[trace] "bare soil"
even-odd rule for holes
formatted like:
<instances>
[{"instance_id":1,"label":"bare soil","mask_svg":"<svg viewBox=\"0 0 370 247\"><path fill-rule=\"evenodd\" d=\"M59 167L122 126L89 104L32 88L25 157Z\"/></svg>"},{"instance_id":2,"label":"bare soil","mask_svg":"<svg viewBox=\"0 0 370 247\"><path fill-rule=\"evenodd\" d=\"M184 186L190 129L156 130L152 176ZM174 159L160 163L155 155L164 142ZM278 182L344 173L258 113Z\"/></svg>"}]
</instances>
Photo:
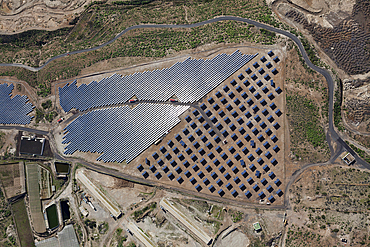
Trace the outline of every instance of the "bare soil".
<instances>
[{"instance_id":1,"label":"bare soil","mask_svg":"<svg viewBox=\"0 0 370 247\"><path fill-rule=\"evenodd\" d=\"M29 0L25 1L17 0L0 0L0 34L12 34L22 32L33 29L54 30L64 27L70 26L69 22L74 19L76 15L80 14L84 10L84 6L88 3L86 0L77 0L71 1L59 0L53 1L45 0L39 1Z\"/></svg>"},{"instance_id":2,"label":"bare soil","mask_svg":"<svg viewBox=\"0 0 370 247\"><path fill-rule=\"evenodd\" d=\"M10 198L15 196L21 193L22 188L20 178L21 180L19 168L19 164L18 162L14 162L14 164L6 164L0 165L0 177L5 190L5 194L7 198Z\"/></svg>"},{"instance_id":3,"label":"bare soil","mask_svg":"<svg viewBox=\"0 0 370 247\"><path fill-rule=\"evenodd\" d=\"M135 222L158 246L204 246L198 243L180 223L168 213L164 213L158 206L161 199L165 196L178 205L187 215L204 229L210 236L215 237L220 234L216 241L216 246L226 246L229 241L239 240L245 244L261 242L266 243L272 239L275 239L283 229L282 219L284 214L284 211L269 210L247 209L234 206L226 206L221 204L208 202L162 190L156 190L150 187L134 184L134 188L124 187L117 189L112 186L117 182L112 177L86 170L87 173L90 178L100 184L118 203L125 214L119 219L114 221L110 218L108 213L104 210L94 198L90 198L95 206L97 207L97 211L93 211L87 204L81 201L81 205L91 214L86 219L94 220L99 224L106 221L109 225L109 229L107 233L100 235L96 228L88 229L89 234L92 238L91 242L92 246L116 246L120 243L127 244L134 242L138 245L142 243L136 238L125 231L128 222L133 220L133 212L142 210L145 206L150 205L155 202L157 206ZM256 221L260 222L263 230L261 233L254 233L252 225ZM233 215L240 214L243 216L233 222ZM124 229L120 236L116 232L118 228ZM126 236L125 242L121 239ZM212 208L210 213L206 212Z\"/></svg>"},{"instance_id":4,"label":"bare soil","mask_svg":"<svg viewBox=\"0 0 370 247\"><path fill-rule=\"evenodd\" d=\"M370 242L367 237L368 227L369 202L368 193L370 182L370 173L366 170L337 165L332 165L325 167L318 167L310 168L301 175L293 185L291 189L290 201L293 207L293 211L288 212L288 227L286 237L285 235L286 246L304 246L308 243L313 246L331 246L340 244L341 238L345 238L351 246L361 246Z\"/></svg>"},{"instance_id":5,"label":"bare soil","mask_svg":"<svg viewBox=\"0 0 370 247\"><path fill-rule=\"evenodd\" d=\"M296 95L305 100L310 101L318 108L318 115L314 116L306 115L309 113L298 110L299 114L297 115L292 115L293 112L287 111L287 117L289 124L286 131L286 141L289 145L288 153L285 154L289 161L286 167L287 177L291 174L301 165L310 163L323 162L329 159L329 151L328 147L324 142L322 147L314 147L303 134L307 129L302 130L302 129L294 127L293 123L297 122L300 118L307 119L311 117L317 118L319 122L317 127L320 127L326 131L328 115L327 109L328 105L327 85L325 79L322 75L312 71L303 66L301 59L296 49L290 42L286 51L287 57L286 67L290 69L285 69L285 87L289 95ZM299 110L304 106L297 106Z\"/></svg>"}]
</instances>

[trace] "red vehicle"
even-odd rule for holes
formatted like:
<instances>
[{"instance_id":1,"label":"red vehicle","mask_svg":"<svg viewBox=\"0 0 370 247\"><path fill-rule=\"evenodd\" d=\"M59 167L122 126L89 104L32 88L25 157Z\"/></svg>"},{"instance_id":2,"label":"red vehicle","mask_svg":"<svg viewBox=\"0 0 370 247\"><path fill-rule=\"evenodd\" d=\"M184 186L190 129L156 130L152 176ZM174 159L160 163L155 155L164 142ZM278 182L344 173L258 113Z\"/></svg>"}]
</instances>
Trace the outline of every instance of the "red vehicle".
<instances>
[{"instance_id":1,"label":"red vehicle","mask_svg":"<svg viewBox=\"0 0 370 247\"><path fill-rule=\"evenodd\" d=\"M137 101L137 99L131 99L130 98L129 103L133 103Z\"/></svg>"},{"instance_id":2,"label":"red vehicle","mask_svg":"<svg viewBox=\"0 0 370 247\"><path fill-rule=\"evenodd\" d=\"M170 99L170 102L178 102L178 100L174 99Z\"/></svg>"},{"instance_id":3,"label":"red vehicle","mask_svg":"<svg viewBox=\"0 0 370 247\"><path fill-rule=\"evenodd\" d=\"M65 118L61 118L56 121L59 123L61 123L64 119Z\"/></svg>"}]
</instances>

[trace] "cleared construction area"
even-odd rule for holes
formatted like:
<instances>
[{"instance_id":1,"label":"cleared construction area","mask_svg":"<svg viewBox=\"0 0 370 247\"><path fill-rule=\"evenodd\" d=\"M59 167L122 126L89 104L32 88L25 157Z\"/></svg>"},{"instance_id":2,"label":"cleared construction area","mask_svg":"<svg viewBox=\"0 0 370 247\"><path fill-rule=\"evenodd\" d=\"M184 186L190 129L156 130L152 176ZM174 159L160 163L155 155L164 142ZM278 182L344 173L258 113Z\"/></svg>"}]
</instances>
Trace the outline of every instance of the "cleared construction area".
<instances>
[{"instance_id":1,"label":"cleared construction area","mask_svg":"<svg viewBox=\"0 0 370 247\"><path fill-rule=\"evenodd\" d=\"M35 231L39 233L42 233L46 231L46 228L44 218L42 212L42 210L40 198L39 181L38 176L39 178L38 171L38 164L34 163L33 163L26 165L27 181L28 192L30 207L31 217L33 226Z\"/></svg>"},{"instance_id":2,"label":"cleared construction area","mask_svg":"<svg viewBox=\"0 0 370 247\"><path fill-rule=\"evenodd\" d=\"M128 228L134 236L135 236L147 247L156 247L156 246L150 238L140 229L132 222L129 222L128 224Z\"/></svg>"},{"instance_id":3,"label":"cleared construction area","mask_svg":"<svg viewBox=\"0 0 370 247\"><path fill-rule=\"evenodd\" d=\"M90 179L88 179L82 171L78 171L76 175L76 178L92 193L95 198L99 200L110 213L116 218L117 218L121 215L121 211L119 210L118 206L99 189L96 185L92 183Z\"/></svg>"},{"instance_id":4,"label":"cleared construction area","mask_svg":"<svg viewBox=\"0 0 370 247\"><path fill-rule=\"evenodd\" d=\"M166 199L162 199L160 203L160 204L164 209L170 213L184 225L191 231L200 239L205 243L208 245L212 243L212 238L207 235L203 230L196 225L187 217L170 202Z\"/></svg>"},{"instance_id":5,"label":"cleared construction area","mask_svg":"<svg viewBox=\"0 0 370 247\"><path fill-rule=\"evenodd\" d=\"M26 193L26 185L25 180L24 165L23 161L18 163L14 163L2 164L0 167L0 180L1 180L4 187L6 197L9 199L13 197L17 196L21 194Z\"/></svg>"}]
</instances>

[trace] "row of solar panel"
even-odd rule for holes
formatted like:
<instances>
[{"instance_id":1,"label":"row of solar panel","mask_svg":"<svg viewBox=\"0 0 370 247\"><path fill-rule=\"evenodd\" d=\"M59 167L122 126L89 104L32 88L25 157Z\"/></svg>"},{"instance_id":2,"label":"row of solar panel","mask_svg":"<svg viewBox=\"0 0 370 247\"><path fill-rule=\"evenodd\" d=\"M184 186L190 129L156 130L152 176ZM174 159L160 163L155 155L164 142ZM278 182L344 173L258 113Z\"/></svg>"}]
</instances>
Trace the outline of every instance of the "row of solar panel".
<instances>
[{"instance_id":1,"label":"row of solar panel","mask_svg":"<svg viewBox=\"0 0 370 247\"><path fill-rule=\"evenodd\" d=\"M203 183L207 186L211 183L208 178L205 178L205 174L201 171L199 169L195 164L193 168L195 172L199 172L197 174L200 179L203 179ZM233 180L235 184L239 187L242 192L247 188L244 184L239 177L235 177ZM214 172L212 172L211 177L215 180L217 185L221 187L225 182L220 178L216 181L218 175ZM154 173L157 179L161 179L162 175L159 173L153 164L149 169ZM271 185L267 185L266 190L271 193L275 190ZM193 174L188 170L183 173L189 179ZM176 177L171 171L168 175L168 179L172 180ZM226 185L226 189L230 190L234 187L229 181ZM274 184L278 187L282 184L279 179L274 180ZM230 173L225 173L224 177L227 181L231 179ZM165 165L162 169L166 174L171 170ZM178 166L175 170L177 174L182 174L182 169ZM251 185L255 182L250 176L246 181ZM261 184L265 187L268 183L265 178L261 180ZM259 187L257 184L252 187L257 193L260 189ZM194 185L197 181L193 176L189 181ZM137 168L141 173L144 169L144 167L140 164ZM275 177L274 173L271 172L268 176L273 180ZM244 170L242 174L245 179L249 174ZM207 166L206 171L210 172L210 166ZM182 184L183 180L177 180Z\"/></svg>"},{"instance_id":2,"label":"row of solar panel","mask_svg":"<svg viewBox=\"0 0 370 247\"><path fill-rule=\"evenodd\" d=\"M28 114L32 112L35 106L28 102L29 100L26 95L20 96L22 95L16 95L11 99L11 93L14 88L14 84L7 85L9 84L5 83L0 85L0 124L20 124L25 125L30 123L33 117L28 115Z\"/></svg>"},{"instance_id":3,"label":"row of solar panel","mask_svg":"<svg viewBox=\"0 0 370 247\"><path fill-rule=\"evenodd\" d=\"M235 132L231 136L232 141L236 141L236 143L240 148L244 146L244 143L240 140L237 142L238 137ZM265 139L263 135L261 134L256 138L262 142L265 141L264 147L268 149L271 145ZM227 116L224 120L226 124L232 124L228 127L232 130L230 131L235 131L237 128L231 121ZM245 135L246 131L243 126L238 130L240 134ZM271 136L273 133L269 127L265 132L267 136ZM255 125L253 125L250 120L246 125L250 130ZM200 137L203 133L199 128L194 132ZM272 142L277 143L278 139L275 134L271 138ZM196 129L197 127L196 123L193 121L190 125L192 129ZM222 123L218 123L216 126L220 131L223 129ZM186 137L190 132L186 127L183 132ZM255 127L252 131L256 136L260 133ZM244 138L245 140L249 141L252 139L248 133ZM263 121L260 125L262 129L265 129L267 126ZM187 138L191 141L189 142L194 142L195 138L191 135ZM237 121L240 125L245 122L240 117ZM228 136L228 132L225 130L223 130L222 133L224 137ZM214 139L217 144L221 141L217 135ZM202 136L201 139L204 143L208 140L205 136ZM187 122L188 121L192 121L192 119L189 115L185 118ZM277 122L273 125L275 128L279 128L279 124ZM215 123L217 121L212 121ZM274 151L276 148L274 146ZM209 131L212 132L213 130Z\"/></svg>"},{"instance_id":4,"label":"row of solar panel","mask_svg":"<svg viewBox=\"0 0 370 247\"><path fill-rule=\"evenodd\" d=\"M72 154L76 151L98 153L104 153L96 160L101 160L105 162L129 162L160 138L176 125L180 122L178 116L188 109L188 106L175 106L164 104L139 104L131 110L128 106L97 110L89 112L78 117L65 128L63 144L68 144L65 148L65 154Z\"/></svg>"},{"instance_id":5,"label":"row of solar panel","mask_svg":"<svg viewBox=\"0 0 370 247\"><path fill-rule=\"evenodd\" d=\"M160 148L160 152L164 155L167 160L171 160L172 156L168 153L165 152L169 151L163 146ZM180 151L171 140L168 141L168 145L176 155ZM212 172L212 167L208 164L204 169L208 172ZM182 163L185 167L185 168L189 167L190 163L186 160ZM207 163L207 162L203 157L200 162L204 167ZM236 175L239 171L239 170L235 165L232 170ZM170 163L173 168L178 165L173 159ZM226 170L222 165L218 170L223 174ZM230 168L233 164L233 162L229 159L226 163ZM155 153L152 155L155 160L159 158L159 154ZM194 162L198 160L194 154L190 157ZM196 164L192 166L196 172L200 169ZM217 167L220 163L216 158L213 163ZM177 173L181 173L182 170L179 166L175 169ZM164 163L160 158L157 162L161 167ZM207 156L211 159L215 158L212 152ZM180 160L184 160L186 158L181 154L178 156ZM277 163L276 159L274 159L270 162L274 165L278 164ZM186 151L188 155L192 154L192 151L188 148ZM272 180L275 176L272 171L269 175ZM269 171L269 167L265 164L264 169L265 171ZM249 175L244 169L242 175L245 176ZM228 172L225 176L225 178L230 179ZM253 172L254 170L254 165L250 165ZM234 148L232 147L228 149L230 151ZM203 175L200 171L198 175ZM147 166L151 164L147 162ZM167 169L166 165L163 169ZM187 170L186 174L190 173ZM214 171L212 175L214 178ZM236 181L239 179L237 178L234 180ZM151 165L151 168L155 166ZM245 162L241 160L243 163ZM261 162L258 163L262 164ZM234 151L235 153L235 148Z\"/></svg>"},{"instance_id":6,"label":"row of solar panel","mask_svg":"<svg viewBox=\"0 0 370 247\"><path fill-rule=\"evenodd\" d=\"M238 177L234 177L233 181L243 193L247 188L245 184L241 183L241 179ZM193 185L197 184L197 179L192 176L191 172L188 170L183 173L189 180L189 182ZM197 173L198 177L202 180L207 187L211 182L208 178L205 178L205 174L201 171ZM153 172L158 180L162 178L161 173L152 165L149 169ZM230 191L235 187L229 182L224 186ZM220 187L224 185L224 181L220 178L215 182ZM167 176L171 181L176 178L174 174L171 171ZM274 189L271 185L267 185L266 189L269 193L273 193ZM254 192L259 192L260 188L256 183L253 187ZM279 179L275 179L274 184L278 187L282 184ZM219 176L214 172L212 172L211 176L215 181ZM180 175L176 180L181 184L185 181ZM251 186L255 181L250 177L246 180ZM203 188L198 184L194 187L199 193ZM235 197L240 194L235 189L230 193ZM262 199L266 196L263 191L262 191L257 195ZM162 169L165 173L169 173L169 168L165 165ZM267 181L265 178L261 180L262 185L265 186L269 183ZM179 166L175 170L177 174L181 174L182 170ZM137 168L141 173L144 169L144 167L140 164ZM149 177L148 171L144 171L142 174L145 178ZM249 199L252 195L252 193L248 190L245 194ZM208 187L212 193L216 190L213 185ZM232 177L228 173L223 176L228 180ZM279 188L276 193L282 197L283 193ZM242 174L245 179L248 175L248 173L244 170ZM275 178L275 174L271 173L268 175L271 179ZM194 165L193 168L196 172L200 169L196 169L197 165ZM224 195L224 193L220 194L219 192L220 197ZM210 172L209 168L205 170ZM272 194L269 198L273 198ZM221 188L220 191L224 191Z\"/></svg>"},{"instance_id":7,"label":"row of solar panel","mask_svg":"<svg viewBox=\"0 0 370 247\"><path fill-rule=\"evenodd\" d=\"M189 125L201 139L203 143L207 143L208 139L204 134L201 138L200 136L204 133L198 128L196 131L197 126L194 122ZM169 160L173 157L168 153L166 148L163 145L160 149L160 152L164 155L167 160ZM201 146L191 134L188 138L195 148L197 149ZM174 143L170 140L167 145L173 150L175 154L179 154L179 149L176 147L174 147ZM195 164L193 168L195 172L198 172L198 176L203 180L204 174L201 170L199 173L199 167ZM192 150L189 147L184 151L189 155L193 154ZM208 178L204 178L203 182L207 187L210 183ZM175 169L176 173L180 174L182 170L179 165ZM208 165L204 168L208 172L212 171L212 167ZM235 166L231 169L236 175L239 169ZM204 166L208 163L203 157L200 162ZM183 131L185 136L189 135L189 131L186 127ZM184 173L188 178L191 176L191 172L188 170ZM197 118L201 123L205 121L202 115ZM194 109L193 113L196 117L200 115L198 111ZM194 154L190 157L194 162L198 160ZM169 172L167 165L162 168L165 173ZM197 182L193 176L190 180L193 185ZM240 179L237 177L232 180L236 183L240 183ZM273 189L270 184L266 189L271 193ZM193 120L188 116L184 119L189 123ZM178 164L173 160L169 163L174 167ZM232 189L231 183L228 183L226 186L228 190ZM238 187L242 190L245 190L246 186L242 184ZM212 184L210 187L209 187L212 193L216 190ZM187 161L184 161L184 166L187 167L191 164ZM269 177L273 179L275 176L273 172L270 172ZM274 182L278 187L281 183L279 179ZM209 110L205 112L209 118L212 114ZM213 146L209 141L205 146L212 148ZM222 165L219 169L222 173L226 171ZM231 177L228 173L224 175L228 181ZM158 154L154 152L153 157L154 159L158 159ZM261 180L262 185L266 185L266 180L265 178ZM269 167L266 165L263 167L266 172L269 171ZM231 168L232 164L230 159L226 162ZM199 191L201 190L201 186L198 184L195 188ZM163 165L165 163L160 159L158 162L159 165ZM276 158L270 162L275 165L277 164ZM218 175L214 172L212 172L212 176L215 179ZM238 192L234 190L232 193L233 196L237 196ZM221 179L217 181L219 186L223 183ZM215 103L212 98L207 101L210 103ZM216 142L221 140L216 135L215 140ZM216 158L214 165L220 165ZM173 179L174 177L173 172L168 175ZM247 176L248 174L244 169L243 176ZM154 173L154 165L149 166ZM251 170L255 171L255 166L251 165ZM214 117L210 120L214 123L216 118ZM204 109L205 104L201 105L202 110L206 110ZM275 113L281 115L280 109ZM261 197L265 193L261 192L259 196ZM182 147L185 144L181 139L179 143L183 142ZM229 151L235 150L232 146ZM207 156L209 157L213 155L212 152ZM273 200L273 196L270 196L270 201ZM178 141L179 139L180 135L176 135ZM259 171L257 171L255 176L258 176ZM258 191L258 186L253 188ZM184 157L181 153L178 157ZM138 169L141 167L143 169L144 168L139 164ZM251 182L252 178L248 178L249 182ZM277 140L276 136L274 136L274 140ZM220 149L219 145L216 149ZM246 194L250 194L249 190ZM259 157L259 164L261 160ZM201 152L204 149L200 149ZM214 109L217 111L219 109ZM258 152L258 149L255 151Z\"/></svg>"},{"instance_id":8,"label":"row of solar panel","mask_svg":"<svg viewBox=\"0 0 370 247\"><path fill-rule=\"evenodd\" d=\"M174 95L182 102L193 102L197 101L206 95L223 81L243 66L257 55L244 55L238 51L236 51L230 55L224 54L219 54L212 59L202 60L204 59L195 60L188 58L183 62L179 62L170 67L165 69L138 73L122 77L115 74L98 82L94 81L87 85L83 84L77 88L76 81L71 84L67 84L63 88L59 88L59 96L60 104L65 112L69 111L73 108L83 111L87 109L95 107L108 106L125 103L135 95L140 100L148 100L165 101ZM183 87L186 86L186 91Z\"/></svg>"},{"instance_id":9,"label":"row of solar panel","mask_svg":"<svg viewBox=\"0 0 370 247\"><path fill-rule=\"evenodd\" d=\"M231 135L231 139L236 142L237 146L240 148L244 146L244 143L240 140L237 141L238 138L235 132ZM247 142L251 141L252 148L255 148L254 140L251 140L251 137L248 133L244 138ZM242 126L239 130L239 133L243 135L247 132ZM186 128L181 132L186 136L191 132ZM199 128L194 132L200 137L203 133ZM200 139L205 143L209 140L204 134ZM277 143L278 139L275 134L271 138L272 142ZM191 135L187 137L192 144L196 139ZM192 122L190 125L193 130L197 128L196 122ZM266 149L267 149L271 146L267 140L263 144ZM268 136L272 136L272 131L268 128L265 132ZM217 144L222 140L217 136L213 139ZM236 128L234 124L232 124L229 126L232 131L235 131ZM185 118L187 122L193 121L192 119L189 115ZM276 153L280 150L276 144L273 149ZM264 138L261 134L257 137L260 141L264 141ZM205 145L210 149L214 146L209 142ZM248 154L249 150L245 147L243 150L243 154ZM198 119L201 123L205 120L201 115ZM256 153L259 155L261 154L260 148L256 148ZM195 116L199 115L199 112L196 110L192 112ZM233 154L235 150L232 146L229 151ZM256 128L251 132L258 134L259 132ZM197 140L193 145L197 148L199 147ZM249 121L247 124L251 129L253 126ZM236 159L240 159L240 155L238 154L234 156ZM230 119L229 121L227 117L225 123L230 123ZM259 157L258 162L262 165L261 159ZM214 133L212 129L209 134ZM175 136L180 139L179 135ZM181 145L186 145L180 140L183 144ZM220 148L221 147L217 147L216 150ZM249 157L252 159L254 158L251 156ZM201 149L200 152L204 150ZM208 123L205 124L208 125ZM225 133L225 131L222 132ZM216 125L219 126L221 125Z\"/></svg>"}]
</instances>

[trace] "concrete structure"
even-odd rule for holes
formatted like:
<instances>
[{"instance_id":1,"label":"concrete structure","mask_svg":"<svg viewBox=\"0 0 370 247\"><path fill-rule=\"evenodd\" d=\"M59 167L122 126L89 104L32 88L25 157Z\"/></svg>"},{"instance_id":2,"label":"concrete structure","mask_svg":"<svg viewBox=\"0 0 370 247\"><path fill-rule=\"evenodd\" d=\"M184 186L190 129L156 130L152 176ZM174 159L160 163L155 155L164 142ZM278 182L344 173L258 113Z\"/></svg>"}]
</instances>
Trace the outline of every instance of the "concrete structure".
<instances>
[{"instance_id":1,"label":"concrete structure","mask_svg":"<svg viewBox=\"0 0 370 247\"><path fill-rule=\"evenodd\" d=\"M356 161L354 157L348 152L342 159L347 165L353 165L355 162Z\"/></svg>"},{"instance_id":2,"label":"concrete structure","mask_svg":"<svg viewBox=\"0 0 370 247\"><path fill-rule=\"evenodd\" d=\"M37 242L35 242L36 247L60 247L59 242L57 237L54 237L47 239Z\"/></svg>"},{"instance_id":3,"label":"concrete structure","mask_svg":"<svg viewBox=\"0 0 370 247\"><path fill-rule=\"evenodd\" d=\"M42 156L43 155L45 140L45 138L37 138L29 136L23 136L21 137L20 154L31 155L38 155Z\"/></svg>"},{"instance_id":4,"label":"concrete structure","mask_svg":"<svg viewBox=\"0 0 370 247\"><path fill-rule=\"evenodd\" d=\"M84 217L87 217L89 213L88 212L83 206L80 206L79 209L81 213Z\"/></svg>"},{"instance_id":5,"label":"concrete structure","mask_svg":"<svg viewBox=\"0 0 370 247\"><path fill-rule=\"evenodd\" d=\"M135 237L136 237L147 247L156 247L155 243L140 229L132 222L129 222L128 224L128 228L132 233Z\"/></svg>"},{"instance_id":6,"label":"concrete structure","mask_svg":"<svg viewBox=\"0 0 370 247\"><path fill-rule=\"evenodd\" d=\"M73 225L66 225L63 230L60 232L58 234L59 243L61 247L67 246L68 247L79 247L79 245L76 234L74 230Z\"/></svg>"},{"instance_id":7,"label":"concrete structure","mask_svg":"<svg viewBox=\"0 0 370 247\"><path fill-rule=\"evenodd\" d=\"M113 201L109 198L94 184L84 175L82 171L78 171L76 175L76 177L92 194L95 198L99 200L110 213L116 218L118 218L121 214L121 212L118 207Z\"/></svg>"},{"instance_id":8,"label":"concrete structure","mask_svg":"<svg viewBox=\"0 0 370 247\"><path fill-rule=\"evenodd\" d=\"M62 231L58 233L57 237L54 237L40 241L35 243L36 247L77 247L81 246L79 245L77 237L74 230L73 225L66 225Z\"/></svg>"},{"instance_id":9,"label":"concrete structure","mask_svg":"<svg viewBox=\"0 0 370 247\"><path fill-rule=\"evenodd\" d=\"M207 235L201 228L196 225L187 217L171 203L166 199L162 199L160 203L161 206L170 213L191 231L199 238L205 243L208 245L212 243L212 238Z\"/></svg>"},{"instance_id":10,"label":"concrete structure","mask_svg":"<svg viewBox=\"0 0 370 247\"><path fill-rule=\"evenodd\" d=\"M261 227L259 223L260 222L257 222L253 224L254 230L257 232L261 231Z\"/></svg>"}]
</instances>

